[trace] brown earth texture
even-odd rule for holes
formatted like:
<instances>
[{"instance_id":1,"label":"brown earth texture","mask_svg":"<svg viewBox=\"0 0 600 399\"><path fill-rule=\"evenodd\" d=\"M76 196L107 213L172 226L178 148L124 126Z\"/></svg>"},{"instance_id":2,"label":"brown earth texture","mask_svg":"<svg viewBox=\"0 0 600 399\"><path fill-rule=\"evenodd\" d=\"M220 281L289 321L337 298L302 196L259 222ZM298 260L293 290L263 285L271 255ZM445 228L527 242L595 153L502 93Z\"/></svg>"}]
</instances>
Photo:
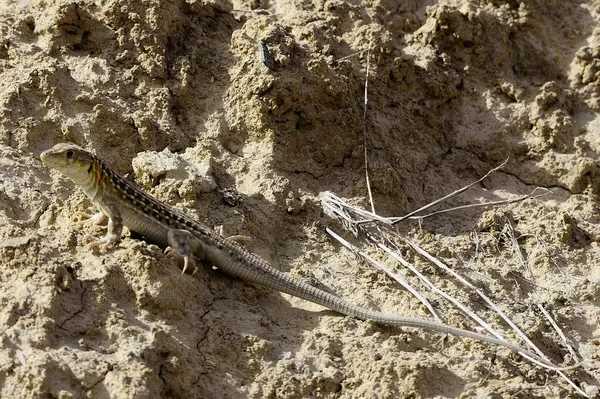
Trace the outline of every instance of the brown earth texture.
<instances>
[{"instance_id":1,"label":"brown earth texture","mask_svg":"<svg viewBox=\"0 0 600 399\"><path fill-rule=\"evenodd\" d=\"M596 0L326 0L139 0L123 1L3 0L0 4L0 392L1 398L561 398L600 397L600 1ZM353 233L323 206L324 193L331 192L356 207L371 210L365 176L365 148L375 211L381 216L401 216L461 188L507 160L504 167L463 194L436 206L435 211L485 201L512 200L535 191L544 195L517 202L459 210L397 224L395 233L420 245L491 298L555 364L567 366L583 360L581 366L560 373L543 368L503 347L420 329L383 326L339 315L312 303L238 280L205 265L194 275L182 275L177 260L157 246L127 231L114 249L94 252L83 244L85 235L104 235L103 227L80 226L78 212L93 212L91 203L73 182L40 163L40 152L65 140L87 148L156 197L227 235L249 236L245 245L276 267L360 305L388 313L434 318L413 295L327 234L329 228L415 285L449 325L474 330L477 326L371 243L361 230ZM424 275L521 346L526 345L481 298L397 239L397 251Z\"/></svg>"}]
</instances>

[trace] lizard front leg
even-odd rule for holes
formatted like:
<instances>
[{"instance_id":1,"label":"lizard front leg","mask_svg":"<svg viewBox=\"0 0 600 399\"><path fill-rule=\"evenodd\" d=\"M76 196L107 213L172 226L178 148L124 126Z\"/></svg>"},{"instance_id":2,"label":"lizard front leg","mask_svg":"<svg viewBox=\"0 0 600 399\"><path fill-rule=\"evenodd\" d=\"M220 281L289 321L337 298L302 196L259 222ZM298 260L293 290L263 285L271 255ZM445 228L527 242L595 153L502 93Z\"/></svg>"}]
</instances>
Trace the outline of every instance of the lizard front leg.
<instances>
[{"instance_id":1,"label":"lizard front leg","mask_svg":"<svg viewBox=\"0 0 600 399\"><path fill-rule=\"evenodd\" d=\"M82 219L77 221L77 224L82 225L89 226L87 225L94 226L98 226L103 224L107 221L107 217L104 213L100 211L93 215L91 215L85 212L75 212L75 216L81 217Z\"/></svg>"},{"instance_id":2,"label":"lizard front leg","mask_svg":"<svg viewBox=\"0 0 600 399\"><path fill-rule=\"evenodd\" d=\"M106 250L118 243L120 241L123 230L123 220L118 207L113 204L108 202L104 202L101 207L101 212L93 216L100 218L99 217L100 214L104 215L104 218L108 218L108 227L106 236L103 238L98 240L94 240L94 237L90 235L86 235L83 240L83 243L89 248L93 250Z\"/></svg>"}]
</instances>

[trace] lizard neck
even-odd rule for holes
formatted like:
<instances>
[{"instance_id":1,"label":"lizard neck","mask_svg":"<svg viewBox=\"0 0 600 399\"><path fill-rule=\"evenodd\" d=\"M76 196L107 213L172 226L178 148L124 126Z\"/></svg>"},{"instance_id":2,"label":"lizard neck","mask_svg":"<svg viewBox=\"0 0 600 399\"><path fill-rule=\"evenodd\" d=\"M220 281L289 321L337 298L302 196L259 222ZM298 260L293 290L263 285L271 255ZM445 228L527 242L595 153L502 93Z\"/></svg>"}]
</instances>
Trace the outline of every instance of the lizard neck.
<instances>
[{"instance_id":1,"label":"lizard neck","mask_svg":"<svg viewBox=\"0 0 600 399\"><path fill-rule=\"evenodd\" d=\"M103 185L104 179L104 173L100 163L98 160L94 159L94 160L90 165L88 170L86 174L82 174L77 180L74 179L75 183L79 185L83 190L86 195L94 202L96 197Z\"/></svg>"}]
</instances>

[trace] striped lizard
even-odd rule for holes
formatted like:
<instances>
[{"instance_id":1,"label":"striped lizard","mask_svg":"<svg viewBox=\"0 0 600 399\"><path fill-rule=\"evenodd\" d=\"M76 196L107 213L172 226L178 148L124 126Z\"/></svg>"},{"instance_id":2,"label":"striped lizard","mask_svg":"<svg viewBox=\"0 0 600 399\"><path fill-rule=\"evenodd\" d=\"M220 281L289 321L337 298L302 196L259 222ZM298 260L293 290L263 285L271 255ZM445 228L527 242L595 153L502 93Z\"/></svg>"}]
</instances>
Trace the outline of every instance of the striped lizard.
<instances>
[{"instance_id":1,"label":"striped lizard","mask_svg":"<svg viewBox=\"0 0 600 399\"><path fill-rule=\"evenodd\" d=\"M44 164L57 170L81 187L93 204L101 211L91 219L95 221L108 218L108 231L104 238L88 243L88 246L105 250L119 243L124 226L164 248L170 247L184 259L183 273L190 267L196 272L195 257L216 266L220 270L249 282L265 286L312 302L346 315L380 324L392 326L421 328L468 338L502 346L510 349L546 368L562 370L575 367L559 367L533 353L507 341L422 318L388 314L363 308L340 297L308 284L274 268L266 261L245 249L242 245L234 240L223 237L207 226L194 220L144 192L109 168L104 162L87 150L70 143L61 143L41 153L40 157Z\"/></svg>"}]
</instances>

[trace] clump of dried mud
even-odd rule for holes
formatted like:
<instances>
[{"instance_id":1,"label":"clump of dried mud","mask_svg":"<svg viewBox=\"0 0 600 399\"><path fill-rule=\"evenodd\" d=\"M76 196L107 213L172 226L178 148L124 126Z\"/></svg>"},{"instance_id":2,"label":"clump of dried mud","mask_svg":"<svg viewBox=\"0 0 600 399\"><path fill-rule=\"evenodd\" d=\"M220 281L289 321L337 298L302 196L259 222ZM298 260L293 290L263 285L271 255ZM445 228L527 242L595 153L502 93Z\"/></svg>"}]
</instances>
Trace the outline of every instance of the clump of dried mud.
<instances>
[{"instance_id":1,"label":"clump of dried mud","mask_svg":"<svg viewBox=\"0 0 600 399\"><path fill-rule=\"evenodd\" d=\"M521 203L436 217L420 225L404 223L402 232L450 264L493 297L555 363L568 359L567 351L534 304L544 303L575 348L597 364L567 373L590 396L599 382L600 261L598 196L600 189L600 5L599 1L373 1L369 2L319 1L59 1L3 2L0 7L0 314L0 397L80 397L324 398L377 397L580 397L564 380L502 349L451 337L444 343L432 332L386 328L342 317L300 300L246 284L205 267L194 277L181 275L175 263L157 247L129 235L113 252L95 254L80 243L85 233L103 234L75 224L74 212L86 211L90 204L72 183L41 165L38 153L58 142L71 141L87 147L161 199L213 226L223 226L224 234L251 236L250 248L279 267L363 305L394 313L427 316L417 300L328 239L323 227L342 228L322 212L319 196L327 190L367 208L362 133L367 47L371 47L367 123L371 183L378 213L400 216L468 183L508 158L507 167L450 205L517 197L539 186L553 190L551 195ZM453 291L445 276L410 252L405 252L433 281ZM452 311L446 320L455 326L474 327ZM257 54L260 44L271 54L270 70ZM497 321L493 313L474 302L479 314Z\"/></svg>"}]
</instances>

